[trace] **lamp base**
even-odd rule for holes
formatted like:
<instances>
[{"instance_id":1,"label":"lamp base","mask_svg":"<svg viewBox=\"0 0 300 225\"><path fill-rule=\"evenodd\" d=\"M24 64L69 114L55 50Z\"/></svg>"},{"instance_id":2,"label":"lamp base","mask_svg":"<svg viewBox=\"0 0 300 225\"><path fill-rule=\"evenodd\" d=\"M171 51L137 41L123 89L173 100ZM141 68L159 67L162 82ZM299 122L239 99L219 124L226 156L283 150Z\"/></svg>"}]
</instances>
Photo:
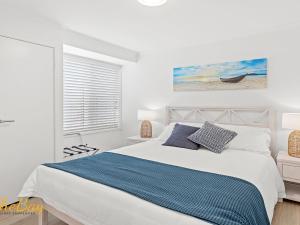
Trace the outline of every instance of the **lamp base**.
<instances>
[{"instance_id":1,"label":"lamp base","mask_svg":"<svg viewBox=\"0 0 300 225\"><path fill-rule=\"evenodd\" d=\"M141 122L140 136L143 138L152 138L152 125L150 121L149 120L145 120Z\"/></svg>"},{"instance_id":2,"label":"lamp base","mask_svg":"<svg viewBox=\"0 0 300 225\"><path fill-rule=\"evenodd\" d=\"M294 130L296 131L291 132L289 136L288 143L288 153L290 156L300 158L300 131L298 130Z\"/></svg>"}]
</instances>

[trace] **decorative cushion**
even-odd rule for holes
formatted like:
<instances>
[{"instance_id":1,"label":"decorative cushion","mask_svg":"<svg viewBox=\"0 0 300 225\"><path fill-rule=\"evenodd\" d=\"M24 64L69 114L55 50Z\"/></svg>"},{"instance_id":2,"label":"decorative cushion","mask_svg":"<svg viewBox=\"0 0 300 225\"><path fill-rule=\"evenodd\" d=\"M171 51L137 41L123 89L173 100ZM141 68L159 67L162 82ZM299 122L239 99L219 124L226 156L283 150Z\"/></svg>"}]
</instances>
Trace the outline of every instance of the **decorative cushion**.
<instances>
[{"instance_id":1,"label":"decorative cushion","mask_svg":"<svg viewBox=\"0 0 300 225\"><path fill-rule=\"evenodd\" d=\"M176 124L186 125L195 127L199 127L199 128L203 126L203 123L199 123L185 122L173 122L171 123L165 127L161 134L159 135L158 140L165 142L166 142L166 141L171 135L174 128Z\"/></svg>"},{"instance_id":2,"label":"decorative cushion","mask_svg":"<svg viewBox=\"0 0 300 225\"><path fill-rule=\"evenodd\" d=\"M186 125L179 124L175 124L174 128L171 135L163 145L190 149L194 150L198 150L199 149L199 145L189 140L187 137L194 133L199 129L201 129L199 127L195 127Z\"/></svg>"},{"instance_id":3,"label":"decorative cushion","mask_svg":"<svg viewBox=\"0 0 300 225\"><path fill-rule=\"evenodd\" d=\"M226 144L228 144L233 138L237 136L237 133L233 131L228 130L212 124L208 122L205 122L202 128L197 131L188 137L188 139L200 145L205 147L211 151L215 152L216 153L221 153L225 148Z\"/></svg>"}]
</instances>

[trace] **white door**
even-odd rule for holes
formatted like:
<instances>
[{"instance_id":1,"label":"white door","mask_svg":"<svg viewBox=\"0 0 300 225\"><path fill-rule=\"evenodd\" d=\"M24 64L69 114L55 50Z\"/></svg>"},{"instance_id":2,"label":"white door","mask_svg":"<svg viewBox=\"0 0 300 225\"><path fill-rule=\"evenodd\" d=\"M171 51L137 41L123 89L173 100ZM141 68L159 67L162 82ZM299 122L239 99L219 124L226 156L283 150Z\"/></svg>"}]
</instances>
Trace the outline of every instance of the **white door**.
<instances>
[{"instance_id":1,"label":"white door","mask_svg":"<svg viewBox=\"0 0 300 225\"><path fill-rule=\"evenodd\" d=\"M0 121L0 152L0 198L7 197L10 203L17 201L17 195L21 189L23 184L35 167L42 163L54 160L54 53L53 48L4 37L0 36ZM5 123L2 120L15 120Z\"/></svg>"}]
</instances>

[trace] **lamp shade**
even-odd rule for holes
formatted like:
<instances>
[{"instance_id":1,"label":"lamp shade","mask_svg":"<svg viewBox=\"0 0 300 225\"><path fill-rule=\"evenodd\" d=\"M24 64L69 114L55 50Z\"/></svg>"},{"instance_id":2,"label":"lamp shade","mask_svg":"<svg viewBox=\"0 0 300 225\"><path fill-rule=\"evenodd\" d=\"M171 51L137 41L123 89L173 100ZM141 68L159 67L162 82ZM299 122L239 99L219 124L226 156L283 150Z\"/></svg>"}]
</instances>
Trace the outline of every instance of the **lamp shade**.
<instances>
[{"instance_id":1,"label":"lamp shade","mask_svg":"<svg viewBox=\"0 0 300 225\"><path fill-rule=\"evenodd\" d=\"M138 110L138 120L150 120L150 121L155 119L155 115L156 116L154 111L148 110Z\"/></svg>"},{"instance_id":2,"label":"lamp shade","mask_svg":"<svg viewBox=\"0 0 300 225\"><path fill-rule=\"evenodd\" d=\"M300 113L283 113L282 118L282 128L292 129L296 130L300 130Z\"/></svg>"}]
</instances>

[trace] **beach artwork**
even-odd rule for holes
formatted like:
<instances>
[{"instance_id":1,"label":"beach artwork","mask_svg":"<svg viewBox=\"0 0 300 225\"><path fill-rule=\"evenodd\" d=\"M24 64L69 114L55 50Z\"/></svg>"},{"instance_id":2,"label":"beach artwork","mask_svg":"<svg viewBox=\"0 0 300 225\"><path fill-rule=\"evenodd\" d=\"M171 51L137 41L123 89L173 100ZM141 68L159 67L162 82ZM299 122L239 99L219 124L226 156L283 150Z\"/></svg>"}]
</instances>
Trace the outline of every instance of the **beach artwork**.
<instances>
[{"instance_id":1,"label":"beach artwork","mask_svg":"<svg viewBox=\"0 0 300 225\"><path fill-rule=\"evenodd\" d=\"M252 89L262 89L267 87L267 58L259 58L261 59L256 59L222 63L218 64L211 64L199 66L195 66L176 68L173 69L173 85L174 91L195 91L218 90Z\"/></svg>"}]
</instances>

